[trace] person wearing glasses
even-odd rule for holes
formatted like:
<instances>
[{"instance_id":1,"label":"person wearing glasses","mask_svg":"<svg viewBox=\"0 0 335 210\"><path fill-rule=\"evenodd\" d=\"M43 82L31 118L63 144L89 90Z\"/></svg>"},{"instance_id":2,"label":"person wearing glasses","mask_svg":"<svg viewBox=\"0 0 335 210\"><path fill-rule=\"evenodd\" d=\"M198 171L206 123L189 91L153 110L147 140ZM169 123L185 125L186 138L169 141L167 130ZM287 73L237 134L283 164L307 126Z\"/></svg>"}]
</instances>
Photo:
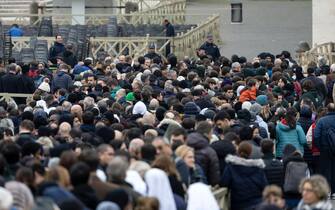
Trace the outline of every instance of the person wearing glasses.
<instances>
[{"instance_id":1,"label":"person wearing glasses","mask_svg":"<svg viewBox=\"0 0 335 210\"><path fill-rule=\"evenodd\" d=\"M327 210L331 210L333 209L332 204L328 199L328 195L330 191L330 188L326 179L322 176L318 175L315 175L308 178L303 179L300 185L300 191L302 195L302 199L298 205L297 210L306 210L310 209Z\"/></svg>"}]
</instances>

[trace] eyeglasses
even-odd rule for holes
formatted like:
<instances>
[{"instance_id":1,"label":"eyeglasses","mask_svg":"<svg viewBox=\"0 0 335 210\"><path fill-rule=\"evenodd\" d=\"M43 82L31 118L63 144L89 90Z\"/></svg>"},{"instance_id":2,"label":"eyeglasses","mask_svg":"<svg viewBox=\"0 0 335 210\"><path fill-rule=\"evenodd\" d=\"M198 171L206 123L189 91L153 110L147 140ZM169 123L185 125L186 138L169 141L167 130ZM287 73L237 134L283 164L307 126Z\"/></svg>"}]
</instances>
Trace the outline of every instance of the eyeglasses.
<instances>
[{"instance_id":1,"label":"eyeglasses","mask_svg":"<svg viewBox=\"0 0 335 210\"><path fill-rule=\"evenodd\" d=\"M302 191L302 192L306 192L311 193L309 192L314 192L314 190L312 189L307 188L303 188Z\"/></svg>"}]
</instances>

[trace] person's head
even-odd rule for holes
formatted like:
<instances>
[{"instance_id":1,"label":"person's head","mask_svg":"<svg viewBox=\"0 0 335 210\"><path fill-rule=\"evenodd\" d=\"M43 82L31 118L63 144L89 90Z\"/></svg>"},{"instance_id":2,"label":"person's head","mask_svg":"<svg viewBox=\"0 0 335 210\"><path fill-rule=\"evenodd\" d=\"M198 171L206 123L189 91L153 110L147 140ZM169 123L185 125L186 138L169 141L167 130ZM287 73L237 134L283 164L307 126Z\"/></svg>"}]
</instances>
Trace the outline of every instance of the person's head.
<instances>
[{"instance_id":1,"label":"person's head","mask_svg":"<svg viewBox=\"0 0 335 210\"><path fill-rule=\"evenodd\" d=\"M285 200L282 198L283 194L281 188L275 185L270 185L266 187L265 188L263 191L263 201L267 204L271 204L276 206L282 209L285 207Z\"/></svg>"},{"instance_id":2,"label":"person's head","mask_svg":"<svg viewBox=\"0 0 335 210\"><path fill-rule=\"evenodd\" d=\"M1 146L1 154L4 156L6 163L11 165L14 164L18 163L20 161L21 153L21 149L16 143L9 141L7 142L3 142Z\"/></svg>"},{"instance_id":3,"label":"person's head","mask_svg":"<svg viewBox=\"0 0 335 210\"><path fill-rule=\"evenodd\" d=\"M144 145L145 144L143 140L139 138L136 138L132 140L131 141L129 144L129 149L128 149L131 156L136 159L140 159L141 155L141 149Z\"/></svg>"},{"instance_id":4,"label":"person's head","mask_svg":"<svg viewBox=\"0 0 335 210\"><path fill-rule=\"evenodd\" d=\"M213 43L214 42L214 38L212 34L208 34L207 37L207 42L209 43Z\"/></svg>"},{"instance_id":5,"label":"person's head","mask_svg":"<svg viewBox=\"0 0 335 210\"><path fill-rule=\"evenodd\" d=\"M60 44L63 43L63 39L61 35L56 35L55 37L55 41Z\"/></svg>"},{"instance_id":6,"label":"person's head","mask_svg":"<svg viewBox=\"0 0 335 210\"><path fill-rule=\"evenodd\" d=\"M59 165L62 166L68 170L70 170L70 169L77 161L77 156L75 152L71 150L66 151L62 152L61 156L60 157Z\"/></svg>"},{"instance_id":7,"label":"person's head","mask_svg":"<svg viewBox=\"0 0 335 210\"><path fill-rule=\"evenodd\" d=\"M116 157L112 159L114 160L111 160L107 168L106 172L108 176L108 180L111 182L122 182L126 177L126 173L128 169L128 162L123 158L119 156Z\"/></svg>"},{"instance_id":8,"label":"person's head","mask_svg":"<svg viewBox=\"0 0 335 210\"><path fill-rule=\"evenodd\" d=\"M68 73L70 68L69 67L67 64L60 64L59 66L59 70L64 72Z\"/></svg>"},{"instance_id":9,"label":"person's head","mask_svg":"<svg viewBox=\"0 0 335 210\"><path fill-rule=\"evenodd\" d=\"M48 171L46 175L46 180L48 181L57 183L58 185L62 187L67 188L70 186L70 176L68 172L64 167L60 166L54 166L56 167L51 167Z\"/></svg>"},{"instance_id":10,"label":"person's head","mask_svg":"<svg viewBox=\"0 0 335 210\"><path fill-rule=\"evenodd\" d=\"M90 168L91 173L92 172L95 172L97 169L99 165L99 156L96 150L88 148L84 148L89 146L83 145L81 146L84 147L80 150L82 150L78 158L78 160L83 162L87 164Z\"/></svg>"},{"instance_id":11,"label":"person's head","mask_svg":"<svg viewBox=\"0 0 335 210\"><path fill-rule=\"evenodd\" d=\"M87 124L92 125L94 122L94 115L91 111L87 111L83 114L82 119L84 124Z\"/></svg>"},{"instance_id":12,"label":"person's head","mask_svg":"<svg viewBox=\"0 0 335 210\"><path fill-rule=\"evenodd\" d=\"M73 187L79 186L80 185L87 184L89 179L90 173L90 167L86 164L82 162L78 162L71 167L70 172L71 183Z\"/></svg>"},{"instance_id":13,"label":"person's head","mask_svg":"<svg viewBox=\"0 0 335 210\"><path fill-rule=\"evenodd\" d=\"M327 106L327 111L330 112L335 112L335 104L333 103L329 103Z\"/></svg>"},{"instance_id":14,"label":"person's head","mask_svg":"<svg viewBox=\"0 0 335 210\"><path fill-rule=\"evenodd\" d=\"M243 142L239 144L237 152L240 157L247 159L249 158L252 152L252 145L250 143L246 142Z\"/></svg>"},{"instance_id":15,"label":"person's head","mask_svg":"<svg viewBox=\"0 0 335 210\"><path fill-rule=\"evenodd\" d=\"M214 122L217 128L220 129L221 129L222 132L226 130L230 127L230 115L225 111L223 110L219 112L215 115L214 120Z\"/></svg>"},{"instance_id":16,"label":"person's head","mask_svg":"<svg viewBox=\"0 0 335 210\"><path fill-rule=\"evenodd\" d=\"M272 140L270 140L264 139L261 143L261 150L263 154L273 154L274 150L274 144Z\"/></svg>"},{"instance_id":17,"label":"person's head","mask_svg":"<svg viewBox=\"0 0 335 210\"><path fill-rule=\"evenodd\" d=\"M137 200L137 204L135 210L159 210L159 206L160 207L158 199L154 197L142 197Z\"/></svg>"},{"instance_id":18,"label":"person's head","mask_svg":"<svg viewBox=\"0 0 335 210\"><path fill-rule=\"evenodd\" d=\"M203 135L209 139L210 140L212 136L213 130L212 125L207 121L202 121L201 123L200 121L196 127L196 132L197 132Z\"/></svg>"},{"instance_id":19,"label":"person's head","mask_svg":"<svg viewBox=\"0 0 335 210\"><path fill-rule=\"evenodd\" d=\"M170 156L163 155L159 155L159 157L158 155L153 163L152 162L152 167L154 168L158 168L164 171L165 171L168 176L174 176L178 177L179 175L177 171L175 163L173 161Z\"/></svg>"},{"instance_id":20,"label":"person's head","mask_svg":"<svg viewBox=\"0 0 335 210\"><path fill-rule=\"evenodd\" d=\"M174 129L171 133L170 141L171 143L172 144L176 142L179 142L184 143L186 138L187 134L185 129L181 127L178 127Z\"/></svg>"},{"instance_id":21,"label":"person's head","mask_svg":"<svg viewBox=\"0 0 335 210\"><path fill-rule=\"evenodd\" d=\"M304 203L310 205L316 204L318 202L327 200L330 189L327 180L323 177L319 175L314 175L309 178L306 178L301 181L300 187L300 191L302 194L302 198Z\"/></svg>"},{"instance_id":22,"label":"person's head","mask_svg":"<svg viewBox=\"0 0 335 210\"><path fill-rule=\"evenodd\" d=\"M7 69L9 73L11 73L16 74L17 72L17 67L16 69L17 65L14 63L12 63L8 65Z\"/></svg>"},{"instance_id":23,"label":"person's head","mask_svg":"<svg viewBox=\"0 0 335 210\"><path fill-rule=\"evenodd\" d=\"M33 122L29 120L23 120L20 125L19 127L20 131L20 133L28 133L28 132L30 133L34 131L35 127Z\"/></svg>"},{"instance_id":24,"label":"person's head","mask_svg":"<svg viewBox=\"0 0 335 210\"><path fill-rule=\"evenodd\" d=\"M172 154L172 150L169 144L167 142L166 143L162 137L157 137L153 140L152 145L156 148L156 152L158 155L163 154L169 156L173 155Z\"/></svg>"},{"instance_id":25,"label":"person's head","mask_svg":"<svg viewBox=\"0 0 335 210\"><path fill-rule=\"evenodd\" d=\"M164 19L163 21L163 25L165 25L169 24L169 20L168 19Z\"/></svg>"},{"instance_id":26,"label":"person's head","mask_svg":"<svg viewBox=\"0 0 335 210\"><path fill-rule=\"evenodd\" d=\"M287 108L285 117L284 117L286 121L288 126L292 129L295 129L296 127L296 123L297 119L296 118L297 112L295 108L291 107L289 108Z\"/></svg>"},{"instance_id":27,"label":"person's head","mask_svg":"<svg viewBox=\"0 0 335 210\"><path fill-rule=\"evenodd\" d=\"M175 154L179 157L183 159L186 164L189 168L194 168L195 164L194 149L186 145L181 145L176 149Z\"/></svg>"},{"instance_id":28,"label":"person's head","mask_svg":"<svg viewBox=\"0 0 335 210\"><path fill-rule=\"evenodd\" d=\"M99 156L101 166L107 166L113 158L115 154L113 147L107 144L102 144L97 147L97 152Z\"/></svg>"}]
</instances>

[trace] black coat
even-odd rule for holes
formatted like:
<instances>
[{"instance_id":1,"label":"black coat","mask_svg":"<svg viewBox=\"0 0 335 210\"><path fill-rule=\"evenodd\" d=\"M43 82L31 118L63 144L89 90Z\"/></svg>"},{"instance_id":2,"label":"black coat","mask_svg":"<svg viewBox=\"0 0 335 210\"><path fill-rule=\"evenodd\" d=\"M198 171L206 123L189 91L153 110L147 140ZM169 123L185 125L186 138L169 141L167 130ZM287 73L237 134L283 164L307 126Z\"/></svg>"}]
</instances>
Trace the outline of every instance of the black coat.
<instances>
[{"instance_id":1,"label":"black coat","mask_svg":"<svg viewBox=\"0 0 335 210\"><path fill-rule=\"evenodd\" d=\"M78 185L80 186L75 186L71 192L74 195L85 205L91 209L95 210L97 206L99 202L94 189L88 185Z\"/></svg>"},{"instance_id":2,"label":"black coat","mask_svg":"<svg viewBox=\"0 0 335 210\"><path fill-rule=\"evenodd\" d=\"M1 77L0 84L0 92L17 93L22 93L24 92L23 87L24 86L20 85L20 78L19 76L12 73L8 73Z\"/></svg>"},{"instance_id":3,"label":"black coat","mask_svg":"<svg viewBox=\"0 0 335 210\"><path fill-rule=\"evenodd\" d=\"M223 175L226 164L225 159L228 154L235 155L236 151L236 149L234 145L229 141L224 140L220 140L211 144L211 146L216 152L218 156L220 167L220 172L221 176Z\"/></svg>"},{"instance_id":4,"label":"black coat","mask_svg":"<svg viewBox=\"0 0 335 210\"><path fill-rule=\"evenodd\" d=\"M226 159L227 164L220 185L223 187L228 187L231 191L231 210L245 210L250 209L260 203L262 199L262 194L263 190L268 183L263 169L265 166L263 160L259 159L255 160L251 159L247 159L241 158L236 156L228 155Z\"/></svg>"},{"instance_id":5,"label":"black coat","mask_svg":"<svg viewBox=\"0 0 335 210\"><path fill-rule=\"evenodd\" d=\"M214 149L209 146L209 141L206 137L199 133L194 132L194 133L189 134L187 138L187 145L191 147L195 150L195 157L196 163L200 165L204 172L210 185L214 186L219 183L220 179L220 170L219 161L216 153Z\"/></svg>"},{"instance_id":6,"label":"black coat","mask_svg":"<svg viewBox=\"0 0 335 210\"><path fill-rule=\"evenodd\" d=\"M30 93L28 94L34 93L36 88L35 89L35 85L33 79L25 75L21 75L20 74L19 79L22 83L21 83L23 87L23 93Z\"/></svg>"},{"instance_id":7,"label":"black coat","mask_svg":"<svg viewBox=\"0 0 335 210\"><path fill-rule=\"evenodd\" d=\"M205 50L206 54L212 56L213 60L216 60L217 59L221 56L220 51L217 45L216 45L212 43L205 42L205 43L199 48Z\"/></svg>"},{"instance_id":8,"label":"black coat","mask_svg":"<svg viewBox=\"0 0 335 210\"><path fill-rule=\"evenodd\" d=\"M283 183L284 172L283 163L275 158L273 154L264 154L263 159L265 166L264 171L267 178L269 184L273 184L282 187Z\"/></svg>"},{"instance_id":9,"label":"black coat","mask_svg":"<svg viewBox=\"0 0 335 210\"><path fill-rule=\"evenodd\" d=\"M57 56L63 56L63 52L65 51L65 47L64 44L56 42L55 42L53 46L50 48L49 53L49 59L52 63L56 64L56 60Z\"/></svg>"},{"instance_id":10,"label":"black coat","mask_svg":"<svg viewBox=\"0 0 335 210\"><path fill-rule=\"evenodd\" d=\"M77 57L72 53L74 52L69 51L65 50L67 51L64 51L63 56L64 62L69 65L72 67L70 68L74 68L74 67L78 62Z\"/></svg>"},{"instance_id":11,"label":"black coat","mask_svg":"<svg viewBox=\"0 0 335 210\"><path fill-rule=\"evenodd\" d=\"M334 120L335 122L335 112L331 112L325 116L320 119L317 123L315 128L314 133L315 146L320 149L320 174L324 176L330 184L332 194L333 193L335 193L335 156L329 148L327 141L328 141L328 130L335 127Z\"/></svg>"},{"instance_id":12,"label":"black coat","mask_svg":"<svg viewBox=\"0 0 335 210\"><path fill-rule=\"evenodd\" d=\"M166 37L174 37L175 36L175 32L174 27L171 23L169 23L165 25L166 29Z\"/></svg>"}]
</instances>

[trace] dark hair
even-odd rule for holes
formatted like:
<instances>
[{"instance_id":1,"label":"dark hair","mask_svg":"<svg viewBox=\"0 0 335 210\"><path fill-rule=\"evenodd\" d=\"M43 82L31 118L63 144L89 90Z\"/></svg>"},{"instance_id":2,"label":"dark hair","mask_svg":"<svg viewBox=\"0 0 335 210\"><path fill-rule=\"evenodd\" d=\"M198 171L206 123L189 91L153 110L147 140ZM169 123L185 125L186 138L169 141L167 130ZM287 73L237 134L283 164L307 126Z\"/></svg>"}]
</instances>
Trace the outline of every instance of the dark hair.
<instances>
[{"instance_id":1,"label":"dark hair","mask_svg":"<svg viewBox=\"0 0 335 210\"><path fill-rule=\"evenodd\" d=\"M305 80L302 85L302 88L307 91L310 91L315 89L315 84L310 80Z\"/></svg>"},{"instance_id":2,"label":"dark hair","mask_svg":"<svg viewBox=\"0 0 335 210\"><path fill-rule=\"evenodd\" d=\"M272 140L264 139L261 143L261 149L262 153L266 154L273 153L273 148L274 144Z\"/></svg>"},{"instance_id":3,"label":"dark hair","mask_svg":"<svg viewBox=\"0 0 335 210\"><path fill-rule=\"evenodd\" d=\"M286 121L288 126L292 129L295 129L296 127L296 116L297 112L295 108L291 107L289 108L287 108L285 118Z\"/></svg>"},{"instance_id":4,"label":"dark hair","mask_svg":"<svg viewBox=\"0 0 335 210\"><path fill-rule=\"evenodd\" d=\"M253 136L253 129L251 127L247 126L244 126L240 128L239 131L239 137L241 141L244 141L251 140Z\"/></svg>"},{"instance_id":5,"label":"dark hair","mask_svg":"<svg viewBox=\"0 0 335 210\"><path fill-rule=\"evenodd\" d=\"M89 166L91 171L96 171L98 167L99 163L99 158L98 154L95 150L91 149L90 149L82 151L82 152L78 158L81 161L85 163Z\"/></svg>"},{"instance_id":6,"label":"dark hair","mask_svg":"<svg viewBox=\"0 0 335 210\"><path fill-rule=\"evenodd\" d=\"M212 127L210 123L206 121L203 121L199 122L196 128L196 132L201 133L199 134L205 135L209 134L212 130Z\"/></svg>"},{"instance_id":7,"label":"dark hair","mask_svg":"<svg viewBox=\"0 0 335 210\"><path fill-rule=\"evenodd\" d=\"M214 120L214 122L216 122L220 120L224 120L226 119L230 120L231 119L230 116L226 111L223 110L219 112L215 115Z\"/></svg>"},{"instance_id":8,"label":"dark hair","mask_svg":"<svg viewBox=\"0 0 335 210\"><path fill-rule=\"evenodd\" d=\"M21 149L16 143L12 142L4 142L3 146L2 144L1 147L1 153L4 157L6 160L7 164L14 164L19 162L20 160Z\"/></svg>"},{"instance_id":9,"label":"dark hair","mask_svg":"<svg viewBox=\"0 0 335 210\"><path fill-rule=\"evenodd\" d=\"M153 161L155 159L156 153L156 148L151 144L146 144L142 146L141 151L141 156L143 160L149 161Z\"/></svg>"},{"instance_id":10,"label":"dark hair","mask_svg":"<svg viewBox=\"0 0 335 210\"><path fill-rule=\"evenodd\" d=\"M93 124L94 122L94 115L91 111L87 111L83 113L82 118L84 124Z\"/></svg>"},{"instance_id":11,"label":"dark hair","mask_svg":"<svg viewBox=\"0 0 335 210\"><path fill-rule=\"evenodd\" d=\"M224 137L224 141L235 142L237 143L235 144L239 144L240 142L240 137L234 132L229 132L225 134Z\"/></svg>"},{"instance_id":12,"label":"dark hair","mask_svg":"<svg viewBox=\"0 0 335 210\"><path fill-rule=\"evenodd\" d=\"M90 176L90 168L86 163L82 162L78 162L72 166L70 170L70 174L71 182L74 187L79 185L86 184L87 184Z\"/></svg>"}]
</instances>

